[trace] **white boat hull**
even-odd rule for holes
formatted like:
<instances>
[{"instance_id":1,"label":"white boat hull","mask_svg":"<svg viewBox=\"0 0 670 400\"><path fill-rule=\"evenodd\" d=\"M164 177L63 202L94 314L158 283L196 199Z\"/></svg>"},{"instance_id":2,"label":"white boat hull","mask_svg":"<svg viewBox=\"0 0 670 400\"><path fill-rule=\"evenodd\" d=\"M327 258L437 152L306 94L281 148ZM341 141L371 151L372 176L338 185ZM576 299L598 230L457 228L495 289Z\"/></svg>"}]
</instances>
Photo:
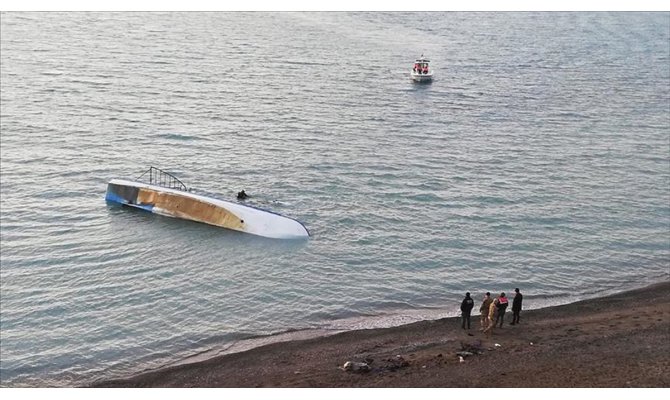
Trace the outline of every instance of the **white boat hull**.
<instances>
[{"instance_id":1,"label":"white boat hull","mask_svg":"<svg viewBox=\"0 0 670 400\"><path fill-rule=\"evenodd\" d=\"M105 200L142 209L161 215L191 220L264 237L284 239L303 238L309 237L309 233L303 224L296 220L266 210L204 196L181 190L163 187L136 181L121 179L112 179L108 184Z\"/></svg>"},{"instance_id":2,"label":"white boat hull","mask_svg":"<svg viewBox=\"0 0 670 400\"><path fill-rule=\"evenodd\" d=\"M412 70L410 74L413 81L418 82L425 82L432 81L433 77L433 73L431 71L427 74L418 74L413 71Z\"/></svg>"}]
</instances>

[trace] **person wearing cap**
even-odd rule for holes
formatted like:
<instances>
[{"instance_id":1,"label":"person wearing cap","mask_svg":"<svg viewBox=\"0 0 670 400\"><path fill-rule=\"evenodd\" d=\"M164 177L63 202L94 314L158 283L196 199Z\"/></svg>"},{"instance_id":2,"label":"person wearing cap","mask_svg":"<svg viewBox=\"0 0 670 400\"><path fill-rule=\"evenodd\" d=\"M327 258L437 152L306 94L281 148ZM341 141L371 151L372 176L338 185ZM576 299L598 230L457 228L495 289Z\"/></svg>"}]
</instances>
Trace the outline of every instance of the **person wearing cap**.
<instances>
[{"instance_id":1,"label":"person wearing cap","mask_svg":"<svg viewBox=\"0 0 670 400\"><path fill-rule=\"evenodd\" d=\"M485 296L480 307L480 324L481 326L480 331L484 331L488 325L488 318L489 308L493 300L490 296L490 292L486 292Z\"/></svg>"},{"instance_id":2,"label":"person wearing cap","mask_svg":"<svg viewBox=\"0 0 670 400\"><path fill-rule=\"evenodd\" d=\"M519 323L520 312L522 307L522 303L523 297L519 290L519 288L515 288L515 295L513 301L512 307L513 315L513 320L510 325L514 325Z\"/></svg>"},{"instance_id":3,"label":"person wearing cap","mask_svg":"<svg viewBox=\"0 0 670 400\"><path fill-rule=\"evenodd\" d=\"M471 325L470 324L470 320L471 312L474 306L474 300L470 296L470 292L467 292L462 302L460 307L462 314L462 329L466 329L466 321L467 323L467 329L470 329Z\"/></svg>"}]
</instances>

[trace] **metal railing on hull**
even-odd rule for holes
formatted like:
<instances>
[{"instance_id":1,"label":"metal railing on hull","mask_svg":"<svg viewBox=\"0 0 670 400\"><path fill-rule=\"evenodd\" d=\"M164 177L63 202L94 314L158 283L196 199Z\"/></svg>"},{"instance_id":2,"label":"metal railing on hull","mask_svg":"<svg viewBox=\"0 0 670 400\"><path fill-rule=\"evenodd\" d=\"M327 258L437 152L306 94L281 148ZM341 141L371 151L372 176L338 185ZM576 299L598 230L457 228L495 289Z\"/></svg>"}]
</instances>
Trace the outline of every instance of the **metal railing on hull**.
<instances>
[{"instance_id":1,"label":"metal railing on hull","mask_svg":"<svg viewBox=\"0 0 670 400\"><path fill-rule=\"evenodd\" d=\"M148 174L148 180L150 184L156 185L168 188L180 190L185 191L190 191L187 187L183 182L173 175L158 168L151 166L150 168L137 178L137 180L140 180Z\"/></svg>"}]
</instances>

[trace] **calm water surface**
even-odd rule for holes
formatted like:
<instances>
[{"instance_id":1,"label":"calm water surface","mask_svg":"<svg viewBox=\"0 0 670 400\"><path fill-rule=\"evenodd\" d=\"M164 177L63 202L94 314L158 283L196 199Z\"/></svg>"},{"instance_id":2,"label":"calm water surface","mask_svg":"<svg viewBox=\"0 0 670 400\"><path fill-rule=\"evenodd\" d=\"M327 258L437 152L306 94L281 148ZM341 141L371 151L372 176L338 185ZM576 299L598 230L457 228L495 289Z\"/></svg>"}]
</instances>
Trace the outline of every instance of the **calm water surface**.
<instances>
[{"instance_id":1,"label":"calm water surface","mask_svg":"<svg viewBox=\"0 0 670 400\"><path fill-rule=\"evenodd\" d=\"M250 345L247 339L296 329L304 335L456 315L462 294L522 290L527 309L603 295L669 279L670 251L670 13L290 13L2 13L1 18L1 386L76 386L177 362L194 354L228 351ZM137 177L151 165L173 172L197 191L231 199L243 188L253 196L249 203L300 219L313 234L309 241L270 240L105 204L106 183L114 177ZM411 64L422 53L433 60L434 83L420 86L409 81Z\"/></svg>"}]
</instances>

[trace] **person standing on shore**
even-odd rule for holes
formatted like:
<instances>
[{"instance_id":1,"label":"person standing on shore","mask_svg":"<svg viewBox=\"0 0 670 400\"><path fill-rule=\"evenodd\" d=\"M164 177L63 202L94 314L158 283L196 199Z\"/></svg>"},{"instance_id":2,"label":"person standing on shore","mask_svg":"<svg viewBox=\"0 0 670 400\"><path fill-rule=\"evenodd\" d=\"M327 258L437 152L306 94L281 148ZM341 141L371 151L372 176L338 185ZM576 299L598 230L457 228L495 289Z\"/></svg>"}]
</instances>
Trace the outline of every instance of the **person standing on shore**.
<instances>
[{"instance_id":1,"label":"person standing on shore","mask_svg":"<svg viewBox=\"0 0 670 400\"><path fill-rule=\"evenodd\" d=\"M488 318L489 308L493 300L490 296L490 292L486 292L486 294L480 307L480 323L481 327L480 331L484 331L488 325Z\"/></svg>"},{"instance_id":2,"label":"person standing on shore","mask_svg":"<svg viewBox=\"0 0 670 400\"><path fill-rule=\"evenodd\" d=\"M471 312L474 306L474 300L470 297L470 293L467 292L461 304L462 320L462 328L466 330L466 320L467 322L467 329L470 329L470 320Z\"/></svg>"},{"instance_id":3,"label":"person standing on shore","mask_svg":"<svg viewBox=\"0 0 670 400\"><path fill-rule=\"evenodd\" d=\"M492 334L493 327L495 326L495 322L494 321L496 317L498 303L498 299L497 298L491 302L489 308L487 319L488 324L487 325L483 332L486 333L488 338L490 338Z\"/></svg>"},{"instance_id":4,"label":"person standing on shore","mask_svg":"<svg viewBox=\"0 0 670 400\"><path fill-rule=\"evenodd\" d=\"M520 292L519 288L515 288L515 295L513 301L512 307L513 315L513 320L510 325L514 325L519 323L520 312L522 307L522 301L523 297L521 293Z\"/></svg>"},{"instance_id":5,"label":"person standing on shore","mask_svg":"<svg viewBox=\"0 0 670 400\"><path fill-rule=\"evenodd\" d=\"M498 303L498 308L497 315L495 321L495 325L497 325L499 319L500 323L500 328L504 327L503 326L504 317L506 310L508 306L508 300L506 297L504 292L503 291L498 299L499 305Z\"/></svg>"}]
</instances>

